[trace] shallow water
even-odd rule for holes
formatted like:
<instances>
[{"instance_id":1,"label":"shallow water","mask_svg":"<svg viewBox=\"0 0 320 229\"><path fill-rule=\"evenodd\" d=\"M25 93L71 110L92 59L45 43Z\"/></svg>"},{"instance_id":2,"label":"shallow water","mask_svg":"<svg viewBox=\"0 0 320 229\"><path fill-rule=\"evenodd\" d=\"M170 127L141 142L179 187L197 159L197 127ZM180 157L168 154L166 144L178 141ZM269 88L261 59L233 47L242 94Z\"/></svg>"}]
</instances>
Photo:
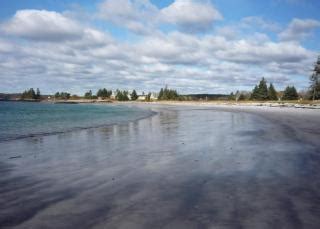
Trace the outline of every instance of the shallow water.
<instances>
[{"instance_id":1,"label":"shallow water","mask_svg":"<svg viewBox=\"0 0 320 229\"><path fill-rule=\"evenodd\" d=\"M167 107L156 107L152 108L159 113L149 118L101 128L68 132L62 134L9 141L0 143L0 228L11 228L199 228L320 228L320 166L319 145L311 145L296 137L293 130L255 115L241 112L226 112L207 109Z\"/></svg>"},{"instance_id":2,"label":"shallow water","mask_svg":"<svg viewBox=\"0 0 320 229\"><path fill-rule=\"evenodd\" d=\"M149 116L153 113L145 109L140 109L136 107L132 107L109 104L64 104L42 103L18 102L0 102L0 141L2 141L39 135L49 135L55 133L67 132L77 129L82 129L121 123L135 120Z\"/></svg>"}]
</instances>

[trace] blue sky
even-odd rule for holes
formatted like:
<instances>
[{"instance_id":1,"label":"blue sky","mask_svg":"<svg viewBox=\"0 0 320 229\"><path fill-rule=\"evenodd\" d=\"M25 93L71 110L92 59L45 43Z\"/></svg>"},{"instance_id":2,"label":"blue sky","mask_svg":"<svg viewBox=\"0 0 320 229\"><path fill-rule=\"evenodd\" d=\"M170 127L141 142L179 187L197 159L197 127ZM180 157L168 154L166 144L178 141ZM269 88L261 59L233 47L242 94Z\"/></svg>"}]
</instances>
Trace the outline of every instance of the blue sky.
<instances>
[{"instance_id":1,"label":"blue sky","mask_svg":"<svg viewBox=\"0 0 320 229\"><path fill-rule=\"evenodd\" d=\"M63 90L81 94L90 89L95 90L102 87L144 91L155 91L167 84L183 93L228 93L237 89L250 91L260 78L264 77L281 91L287 85L294 85L301 90L307 89L310 70L320 50L319 38L320 34L320 0L275 0L265 1L243 0L110 0L77 1L73 0L32 0L26 1L13 0L0 2L0 92L16 92L31 87L40 87L45 94Z\"/></svg>"}]
</instances>

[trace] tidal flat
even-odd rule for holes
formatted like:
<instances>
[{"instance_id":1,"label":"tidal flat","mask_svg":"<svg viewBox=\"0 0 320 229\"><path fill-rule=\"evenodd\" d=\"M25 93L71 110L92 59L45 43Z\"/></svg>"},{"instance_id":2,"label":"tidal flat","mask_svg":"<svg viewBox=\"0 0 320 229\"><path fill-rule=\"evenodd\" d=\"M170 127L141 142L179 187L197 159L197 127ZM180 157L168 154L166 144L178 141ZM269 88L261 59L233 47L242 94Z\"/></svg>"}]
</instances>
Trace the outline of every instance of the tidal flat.
<instances>
[{"instance_id":1,"label":"tidal flat","mask_svg":"<svg viewBox=\"0 0 320 229\"><path fill-rule=\"evenodd\" d=\"M148 228L238 228L284 228L293 229L298 228L319 229L320 223L320 111L273 108L242 108L160 105L137 105L142 108L154 110L156 114L140 120L102 127L0 142L0 228L119 228L123 229Z\"/></svg>"}]
</instances>

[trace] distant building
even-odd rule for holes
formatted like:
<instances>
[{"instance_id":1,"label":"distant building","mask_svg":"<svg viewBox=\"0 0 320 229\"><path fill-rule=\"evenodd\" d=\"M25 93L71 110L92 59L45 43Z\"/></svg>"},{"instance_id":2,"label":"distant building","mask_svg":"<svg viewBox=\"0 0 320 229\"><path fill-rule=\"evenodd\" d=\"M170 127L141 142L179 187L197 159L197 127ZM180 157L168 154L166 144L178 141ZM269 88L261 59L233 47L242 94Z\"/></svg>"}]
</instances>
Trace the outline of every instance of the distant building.
<instances>
[{"instance_id":1,"label":"distant building","mask_svg":"<svg viewBox=\"0 0 320 229\"><path fill-rule=\"evenodd\" d=\"M138 95L138 96L137 100L140 101L145 101L146 99L146 95Z\"/></svg>"},{"instance_id":2,"label":"distant building","mask_svg":"<svg viewBox=\"0 0 320 229\"><path fill-rule=\"evenodd\" d=\"M116 95L115 91L112 91L112 93L110 97L112 99L116 99Z\"/></svg>"},{"instance_id":3,"label":"distant building","mask_svg":"<svg viewBox=\"0 0 320 229\"><path fill-rule=\"evenodd\" d=\"M150 96L151 100L158 100L159 93L151 93L151 98Z\"/></svg>"},{"instance_id":4,"label":"distant building","mask_svg":"<svg viewBox=\"0 0 320 229\"><path fill-rule=\"evenodd\" d=\"M149 94L141 94L143 95L138 95L138 99L136 100L141 101L145 101L148 95ZM158 100L158 93L151 93L150 100Z\"/></svg>"}]
</instances>

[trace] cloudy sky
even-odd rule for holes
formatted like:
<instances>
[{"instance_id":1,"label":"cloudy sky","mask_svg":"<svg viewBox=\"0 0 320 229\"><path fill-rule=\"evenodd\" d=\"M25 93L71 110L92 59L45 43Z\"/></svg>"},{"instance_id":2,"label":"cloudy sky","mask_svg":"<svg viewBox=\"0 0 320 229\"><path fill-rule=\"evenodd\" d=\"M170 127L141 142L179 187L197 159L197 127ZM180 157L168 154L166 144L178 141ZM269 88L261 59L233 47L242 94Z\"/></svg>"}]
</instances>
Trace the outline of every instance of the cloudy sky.
<instances>
[{"instance_id":1,"label":"cloudy sky","mask_svg":"<svg viewBox=\"0 0 320 229\"><path fill-rule=\"evenodd\" d=\"M320 0L271 0L267 1L247 0L81 0L0 0L0 92L18 92L30 87L39 88L45 93L53 93L57 91L67 91L81 94L90 89L95 90L102 87L113 89L117 88L130 90L134 88L140 91L157 91L166 84L182 93L229 93L235 90L250 90L263 77L274 83L277 89L293 84L300 90L307 88L312 66L320 50Z\"/></svg>"}]
</instances>

